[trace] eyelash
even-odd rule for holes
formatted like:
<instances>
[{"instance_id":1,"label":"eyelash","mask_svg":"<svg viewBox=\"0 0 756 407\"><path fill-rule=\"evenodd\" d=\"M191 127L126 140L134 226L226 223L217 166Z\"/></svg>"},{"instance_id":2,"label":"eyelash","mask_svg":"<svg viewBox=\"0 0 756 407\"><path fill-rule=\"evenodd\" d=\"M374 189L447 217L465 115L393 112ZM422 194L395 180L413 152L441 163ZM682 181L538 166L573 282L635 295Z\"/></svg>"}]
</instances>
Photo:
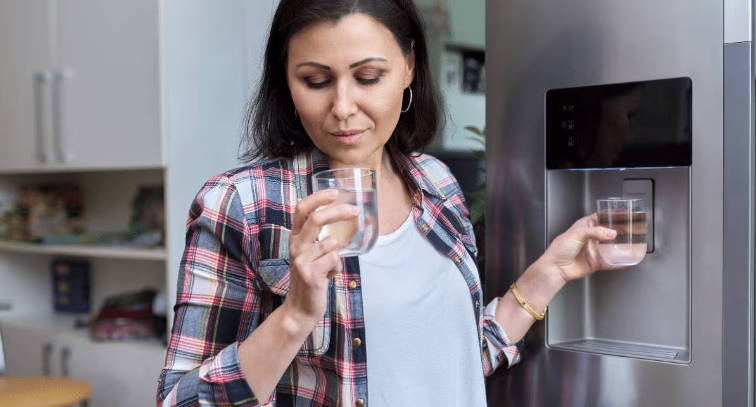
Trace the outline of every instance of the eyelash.
<instances>
[{"instance_id":1,"label":"eyelash","mask_svg":"<svg viewBox=\"0 0 756 407\"><path fill-rule=\"evenodd\" d=\"M375 77L369 78L356 78L357 81L364 85L368 85L368 86L376 84L380 81L385 72L379 71ZM328 80L321 82L312 82L309 77L304 79L308 87L312 89L321 89L326 87L332 81Z\"/></svg>"}]
</instances>

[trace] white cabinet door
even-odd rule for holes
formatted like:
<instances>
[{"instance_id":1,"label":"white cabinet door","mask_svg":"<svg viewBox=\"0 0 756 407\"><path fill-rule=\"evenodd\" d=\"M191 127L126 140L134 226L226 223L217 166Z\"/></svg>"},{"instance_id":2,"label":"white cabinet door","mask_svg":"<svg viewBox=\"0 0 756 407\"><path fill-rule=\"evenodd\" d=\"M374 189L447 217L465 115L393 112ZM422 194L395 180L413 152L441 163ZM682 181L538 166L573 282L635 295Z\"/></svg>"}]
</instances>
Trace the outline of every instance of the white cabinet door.
<instances>
[{"instance_id":1,"label":"white cabinet door","mask_svg":"<svg viewBox=\"0 0 756 407\"><path fill-rule=\"evenodd\" d=\"M60 358L60 373L67 373L69 377L86 382L93 387L94 392L89 401L89 405L101 407L126 407L155 405L157 382L164 360L164 348L158 344L112 343L98 343L90 341L85 336L65 334L56 338L56 357Z\"/></svg>"},{"instance_id":2,"label":"white cabinet door","mask_svg":"<svg viewBox=\"0 0 756 407\"><path fill-rule=\"evenodd\" d=\"M55 142L57 156L65 167L80 168L125 168L162 166L160 116L159 61L159 0L57 0L57 27L55 35L56 61L57 70L53 84L54 106L60 110Z\"/></svg>"},{"instance_id":3,"label":"white cabinet door","mask_svg":"<svg viewBox=\"0 0 756 407\"><path fill-rule=\"evenodd\" d=\"M34 75L50 69L50 59L49 0L0 0L0 171L24 170L39 167L44 159L43 153L49 153L51 136L50 115L50 83L42 81L45 77Z\"/></svg>"},{"instance_id":4,"label":"white cabinet door","mask_svg":"<svg viewBox=\"0 0 756 407\"><path fill-rule=\"evenodd\" d=\"M47 329L6 321L0 321L0 334L2 338L6 364L6 375L11 376L22 376L41 375L45 373L45 364L51 372L54 368L54 351L52 332Z\"/></svg>"}]
</instances>

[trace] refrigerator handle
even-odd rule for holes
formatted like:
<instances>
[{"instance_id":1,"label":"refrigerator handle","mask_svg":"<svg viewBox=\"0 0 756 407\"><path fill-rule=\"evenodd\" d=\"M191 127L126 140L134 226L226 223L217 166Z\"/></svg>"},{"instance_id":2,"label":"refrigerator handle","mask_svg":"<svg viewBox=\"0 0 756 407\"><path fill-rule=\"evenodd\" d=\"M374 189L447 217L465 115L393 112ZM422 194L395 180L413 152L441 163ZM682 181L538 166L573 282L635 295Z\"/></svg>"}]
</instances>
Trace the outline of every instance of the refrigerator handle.
<instances>
[{"instance_id":1,"label":"refrigerator handle","mask_svg":"<svg viewBox=\"0 0 756 407\"><path fill-rule=\"evenodd\" d=\"M46 85L50 82L51 76L50 71L41 71L34 74L34 109L36 148L37 160L41 163L48 163L50 158L45 147L46 120L45 119L46 115L44 99Z\"/></svg>"}]
</instances>

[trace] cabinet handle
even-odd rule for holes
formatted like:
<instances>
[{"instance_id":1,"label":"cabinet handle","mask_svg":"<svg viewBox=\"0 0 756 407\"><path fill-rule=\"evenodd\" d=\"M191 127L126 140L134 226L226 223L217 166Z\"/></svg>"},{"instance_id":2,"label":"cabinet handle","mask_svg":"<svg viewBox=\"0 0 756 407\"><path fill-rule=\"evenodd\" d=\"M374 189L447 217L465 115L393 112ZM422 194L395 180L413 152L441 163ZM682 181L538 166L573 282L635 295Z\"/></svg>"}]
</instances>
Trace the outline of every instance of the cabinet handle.
<instances>
[{"instance_id":1,"label":"cabinet handle","mask_svg":"<svg viewBox=\"0 0 756 407\"><path fill-rule=\"evenodd\" d=\"M67 162L69 158L65 146L63 122L62 101L64 89L63 83L69 78L71 74L70 70L63 68L55 69L53 76L52 96L53 96L53 140L56 157L59 163L63 163Z\"/></svg>"},{"instance_id":2,"label":"cabinet handle","mask_svg":"<svg viewBox=\"0 0 756 407\"><path fill-rule=\"evenodd\" d=\"M61 374L64 378L69 376L69 370L68 361L71 353L70 348L66 346L62 348L61 353Z\"/></svg>"},{"instance_id":3,"label":"cabinet handle","mask_svg":"<svg viewBox=\"0 0 756 407\"><path fill-rule=\"evenodd\" d=\"M45 343L42 348L43 364L43 373L46 377L51 375L51 357L53 349L53 345L50 343Z\"/></svg>"},{"instance_id":4,"label":"cabinet handle","mask_svg":"<svg viewBox=\"0 0 756 407\"><path fill-rule=\"evenodd\" d=\"M34 104L35 110L34 114L35 120L35 130L37 160L43 164L49 162L49 157L45 147L45 119L46 113L44 107L44 100L45 88L51 77L50 73L46 70L41 72L37 72L34 76Z\"/></svg>"}]
</instances>

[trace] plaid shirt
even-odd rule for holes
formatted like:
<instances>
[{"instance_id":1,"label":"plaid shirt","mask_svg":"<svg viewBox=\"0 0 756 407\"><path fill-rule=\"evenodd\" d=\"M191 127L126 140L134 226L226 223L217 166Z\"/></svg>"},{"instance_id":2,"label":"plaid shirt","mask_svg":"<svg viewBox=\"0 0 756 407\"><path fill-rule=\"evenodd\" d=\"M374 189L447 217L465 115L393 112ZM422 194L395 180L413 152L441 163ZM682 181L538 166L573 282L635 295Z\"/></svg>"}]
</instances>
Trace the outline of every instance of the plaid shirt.
<instances>
[{"instance_id":1,"label":"plaid shirt","mask_svg":"<svg viewBox=\"0 0 756 407\"><path fill-rule=\"evenodd\" d=\"M343 271L330 282L327 312L311 333L284 374L269 400L258 400L242 374L237 352L238 345L282 303L288 290L288 242L296 202L312 193L311 174L328 168L327 158L318 150L290 159L269 160L233 170L212 178L201 189L191 207L185 249L181 263L174 322L164 368L159 379L158 406L339 406L368 405L366 353L369 346L365 339L359 265L357 257L345 258ZM473 231L460 187L445 165L429 155L398 157L397 164L410 189L416 226L435 248L454 262L469 287L470 299L478 324L478 335L484 372L487 376L501 365L511 366L519 360L519 351L495 320L496 299L487 306L482 306L482 292L475 259L477 252ZM352 346L352 338L362 338L363 346ZM419 316L417 324L422 324L422 318L440 316Z\"/></svg>"}]
</instances>

